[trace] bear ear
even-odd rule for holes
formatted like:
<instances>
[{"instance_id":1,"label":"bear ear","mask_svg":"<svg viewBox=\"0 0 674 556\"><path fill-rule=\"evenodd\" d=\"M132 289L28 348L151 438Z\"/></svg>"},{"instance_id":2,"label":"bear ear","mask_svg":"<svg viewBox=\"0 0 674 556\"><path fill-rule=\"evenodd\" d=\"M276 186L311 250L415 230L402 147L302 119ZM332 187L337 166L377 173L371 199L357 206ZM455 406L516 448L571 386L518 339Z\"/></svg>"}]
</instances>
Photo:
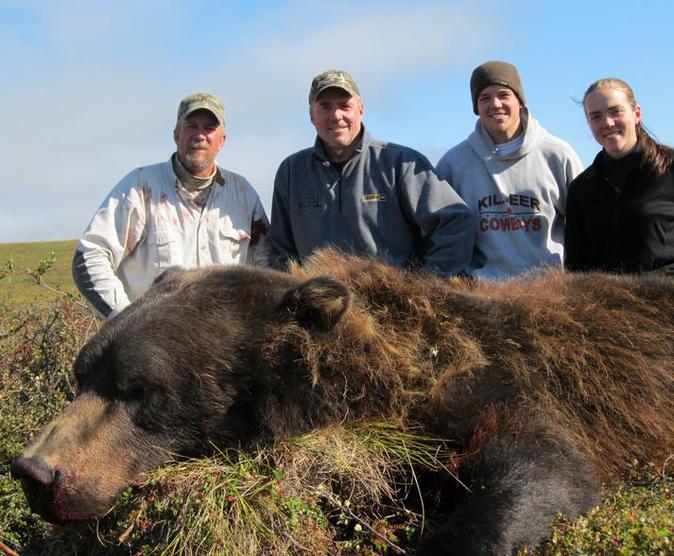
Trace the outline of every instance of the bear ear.
<instances>
[{"instance_id":1,"label":"bear ear","mask_svg":"<svg viewBox=\"0 0 674 556\"><path fill-rule=\"evenodd\" d=\"M151 287L155 290L159 287L163 290L167 290L180 281L180 277L186 272L182 267L176 266L172 266L156 277L152 283Z\"/></svg>"},{"instance_id":2,"label":"bear ear","mask_svg":"<svg viewBox=\"0 0 674 556\"><path fill-rule=\"evenodd\" d=\"M343 283L331 277L318 277L302 283L286 292L281 303L282 311L305 328L318 330L324 332L330 331L339 321L349 305L350 299L350 292Z\"/></svg>"}]
</instances>

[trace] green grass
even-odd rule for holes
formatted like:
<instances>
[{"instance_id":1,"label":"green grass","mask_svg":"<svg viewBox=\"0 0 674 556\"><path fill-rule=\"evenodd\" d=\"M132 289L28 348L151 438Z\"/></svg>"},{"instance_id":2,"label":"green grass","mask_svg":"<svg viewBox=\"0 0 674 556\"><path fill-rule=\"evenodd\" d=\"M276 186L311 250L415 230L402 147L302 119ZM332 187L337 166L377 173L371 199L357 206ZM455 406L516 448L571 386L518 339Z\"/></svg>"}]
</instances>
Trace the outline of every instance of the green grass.
<instances>
[{"instance_id":1,"label":"green grass","mask_svg":"<svg viewBox=\"0 0 674 556\"><path fill-rule=\"evenodd\" d=\"M0 280L0 303L9 304L16 306L32 303L40 303L57 300L60 294L55 293L44 287L39 287L29 273L28 269L34 270L39 266L40 262L49 258L53 251L55 257L55 261L48 271L44 279L48 285L66 293L76 294L77 290L72 280L71 273L71 264L77 240L25 243L8 243L0 244L0 277L7 269L9 264L13 265L13 270Z\"/></svg>"}]
</instances>

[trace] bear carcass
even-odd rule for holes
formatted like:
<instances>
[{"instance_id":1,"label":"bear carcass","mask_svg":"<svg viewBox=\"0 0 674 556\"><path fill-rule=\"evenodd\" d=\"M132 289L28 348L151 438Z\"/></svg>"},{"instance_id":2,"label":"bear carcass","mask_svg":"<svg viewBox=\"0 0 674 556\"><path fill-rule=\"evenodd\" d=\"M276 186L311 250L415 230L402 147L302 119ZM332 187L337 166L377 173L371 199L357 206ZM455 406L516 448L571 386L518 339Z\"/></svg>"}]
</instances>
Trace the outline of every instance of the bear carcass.
<instances>
[{"instance_id":1,"label":"bear carcass","mask_svg":"<svg viewBox=\"0 0 674 556\"><path fill-rule=\"evenodd\" d=\"M463 455L458 474L470 489L439 528L422 541L420 552L457 553L510 553L516 546L535 545L546 536L555 512L577 515L598 501L600 483L620 477L634 458L660 460L674 450L674 280L660 276L571 275L558 271L497 284L413 274L378 262L323 252L291 275L241 266L165 272L145 296L108 321L83 348L74 365L79 395L12 463L12 473L22 479L30 505L47 519L58 523L102 515L135 478L169 461L174 455L195 456L209 452L212 446L253 446L273 442L318 427L347 420L401 418L434 434L454 440Z\"/></svg>"}]
</instances>

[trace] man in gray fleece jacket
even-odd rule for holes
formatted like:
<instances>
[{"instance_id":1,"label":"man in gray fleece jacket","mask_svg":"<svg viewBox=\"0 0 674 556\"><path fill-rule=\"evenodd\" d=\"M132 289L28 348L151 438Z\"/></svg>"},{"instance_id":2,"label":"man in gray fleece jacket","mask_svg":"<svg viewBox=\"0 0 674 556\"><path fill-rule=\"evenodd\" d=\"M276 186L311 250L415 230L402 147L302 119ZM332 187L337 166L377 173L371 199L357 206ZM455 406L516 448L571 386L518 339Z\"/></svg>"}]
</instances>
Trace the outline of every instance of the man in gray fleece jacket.
<instances>
[{"instance_id":1,"label":"man in gray fleece jacket","mask_svg":"<svg viewBox=\"0 0 674 556\"><path fill-rule=\"evenodd\" d=\"M340 70L329 70L314 77L309 94L310 118L318 133L314 146L291 155L281 163L275 179L270 233L271 255L270 266L286 270L291 260L302 261L318 248L331 246L361 256L381 258L392 265L423 269L447 275L458 274L465 269L473 250L475 223L466 205L450 186L438 178L431 164L424 156L410 148L377 140L369 135L362 124L363 106L357 85L348 73Z\"/></svg>"},{"instance_id":2,"label":"man in gray fleece jacket","mask_svg":"<svg viewBox=\"0 0 674 556\"><path fill-rule=\"evenodd\" d=\"M583 170L580 161L572 146L548 133L529 113L519 75L515 67L505 62L493 61L477 66L472 75L470 85L474 113L479 116L474 132L464 141L448 151L437 164L438 175L450 182L468 205L477 220L477 237L468 273L478 277L499 280L543 266L561 267L563 258L566 195L568 184Z\"/></svg>"}]
</instances>

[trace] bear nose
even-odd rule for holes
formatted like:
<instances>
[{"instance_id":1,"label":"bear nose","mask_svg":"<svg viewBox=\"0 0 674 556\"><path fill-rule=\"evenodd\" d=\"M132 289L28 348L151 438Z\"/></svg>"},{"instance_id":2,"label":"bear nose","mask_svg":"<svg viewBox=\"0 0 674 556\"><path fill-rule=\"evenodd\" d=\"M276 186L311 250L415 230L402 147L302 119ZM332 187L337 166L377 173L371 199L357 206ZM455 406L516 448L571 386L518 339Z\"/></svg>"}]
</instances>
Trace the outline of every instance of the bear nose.
<instances>
[{"instance_id":1,"label":"bear nose","mask_svg":"<svg viewBox=\"0 0 674 556\"><path fill-rule=\"evenodd\" d=\"M65 475L62 470L49 466L40 456L25 457L20 455L11 462L10 471L13 478L21 480L25 495L32 510L40 515L47 521L53 523L61 523L67 521L64 517L56 512L55 500L65 483Z\"/></svg>"},{"instance_id":2,"label":"bear nose","mask_svg":"<svg viewBox=\"0 0 674 556\"><path fill-rule=\"evenodd\" d=\"M58 472L52 468L41 458L35 456L27 458L22 456L18 456L12 461L10 469L11 474L14 478L23 480L34 484L39 487L50 487L54 484L58 477Z\"/></svg>"}]
</instances>

